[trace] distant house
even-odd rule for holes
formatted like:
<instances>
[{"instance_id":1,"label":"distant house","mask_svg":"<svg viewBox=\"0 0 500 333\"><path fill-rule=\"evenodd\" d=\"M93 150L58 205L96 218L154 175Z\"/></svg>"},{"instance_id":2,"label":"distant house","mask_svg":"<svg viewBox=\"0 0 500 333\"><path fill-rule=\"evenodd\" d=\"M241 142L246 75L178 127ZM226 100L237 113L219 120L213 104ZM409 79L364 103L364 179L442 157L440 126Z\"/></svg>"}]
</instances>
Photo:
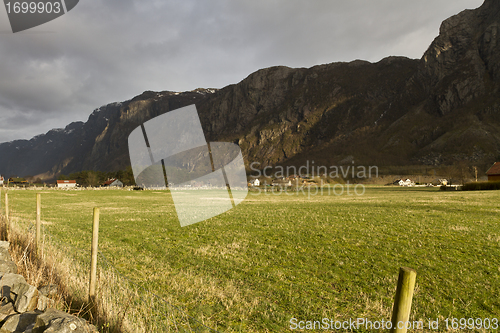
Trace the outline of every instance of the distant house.
<instances>
[{"instance_id":1,"label":"distant house","mask_svg":"<svg viewBox=\"0 0 500 333\"><path fill-rule=\"evenodd\" d=\"M292 184L291 180L283 179L277 179L272 181L272 186L282 186L280 187L292 186Z\"/></svg>"},{"instance_id":2,"label":"distant house","mask_svg":"<svg viewBox=\"0 0 500 333\"><path fill-rule=\"evenodd\" d=\"M76 180L57 180L57 187L60 188L72 188L76 187Z\"/></svg>"},{"instance_id":3,"label":"distant house","mask_svg":"<svg viewBox=\"0 0 500 333\"><path fill-rule=\"evenodd\" d=\"M495 162L486 173L486 174L488 177L488 181L500 181L500 162Z\"/></svg>"},{"instance_id":4,"label":"distant house","mask_svg":"<svg viewBox=\"0 0 500 333\"><path fill-rule=\"evenodd\" d=\"M0 176L0 185L3 185L4 183L4 177L2 176Z\"/></svg>"},{"instance_id":5,"label":"distant house","mask_svg":"<svg viewBox=\"0 0 500 333\"><path fill-rule=\"evenodd\" d=\"M400 180L399 179L398 185L401 186L409 186L407 187L416 186L414 185L416 184L409 179L404 180L406 181Z\"/></svg>"},{"instance_id":6,"label":"distant house","mask_svg":"<svg viewBox=\"0 0 500 333\"><path fill-rule=\"evenodd\" d=\"M108 179L103 185L103 186L108 187L123 187L123 183L119 180L115 178L111 178L113 179Z\"/></svg>"},{"instance_id":7,"label":"distant house","mask_svg":"<svg viewBox=\"0 0 500 333\"><path fill-rule=\"evenodd\" d=\"M257 178L252 181L250 181L251 186L260 186L260 180Z\"/></svg>"},{"instance_id":8,"label":"distant house","mask_svg":"<svg viewBox=\"0 0 500 333\"><path fill-rule=\"evenodd\" d=\"M437 178L435 179L431 182L430 183L431 185L436 186L443 186L441 185L447 186L448 184L448 180L443 178Z\"/></svg>"}]
</instances>

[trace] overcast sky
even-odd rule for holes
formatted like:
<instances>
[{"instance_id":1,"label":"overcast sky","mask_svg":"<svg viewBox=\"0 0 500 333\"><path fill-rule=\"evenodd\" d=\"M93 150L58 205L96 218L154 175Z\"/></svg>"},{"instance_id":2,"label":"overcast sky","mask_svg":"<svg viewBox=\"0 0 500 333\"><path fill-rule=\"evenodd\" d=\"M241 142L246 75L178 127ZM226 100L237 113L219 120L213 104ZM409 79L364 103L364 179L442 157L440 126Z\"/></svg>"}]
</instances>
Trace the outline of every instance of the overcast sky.
<instances>
[{"instance_id":1,"label":"overcast sky","mask_svg":"<svg viewBox=\"0 0 500 333\"><path fill-rule=\"evenodd\" d=\"M258 69L278 65L294 67L309 67L319 64L360 59L376 62L389 55L399 55L418 59L437 35L441 21L463 10L480 7L482 0L200 0L81 0L73 10L55 20L23 32L12 34L4 5L0 9L0 142L18 139L28 139L56 127L64 127L72 121L85 121L95 108L112 102L128 100L146 90L161 91L184 91L199 88L220 88L240 81Z\"/></svg>"}]
</instances>

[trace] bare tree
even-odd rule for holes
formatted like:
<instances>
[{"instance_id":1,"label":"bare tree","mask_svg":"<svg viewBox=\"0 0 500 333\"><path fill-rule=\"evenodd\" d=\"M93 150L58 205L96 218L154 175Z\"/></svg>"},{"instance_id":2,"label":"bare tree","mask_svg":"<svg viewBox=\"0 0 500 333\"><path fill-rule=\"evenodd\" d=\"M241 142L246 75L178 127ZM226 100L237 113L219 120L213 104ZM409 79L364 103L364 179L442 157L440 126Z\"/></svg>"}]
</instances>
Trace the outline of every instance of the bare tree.
<instances>
[{"instance_id":1,"label":"bare tree","mask_svg":"<svg viewBox=\"0 0 500 333\"><path fill-rule=\"evenodd\" d=\"M86 181L90 186L97 186L98 184L98 176L95 172L91 171L90 170L87 174Z\"/></svg>"},{"instance_id":2,"label":"bare tree","mask_svg":"<svg viewBox=\"0 0 500 333\"><path fill-rule=\"evenodd\" d=\"M451 185L453 181L454 182L459 182L459 184L463 185L466 181L474 177L474 176L470 167L466 160L462 160L455 163L455 164L448 167L447 168L447 173L449 178L449 185Z\"/></svg>"}]
</instances>

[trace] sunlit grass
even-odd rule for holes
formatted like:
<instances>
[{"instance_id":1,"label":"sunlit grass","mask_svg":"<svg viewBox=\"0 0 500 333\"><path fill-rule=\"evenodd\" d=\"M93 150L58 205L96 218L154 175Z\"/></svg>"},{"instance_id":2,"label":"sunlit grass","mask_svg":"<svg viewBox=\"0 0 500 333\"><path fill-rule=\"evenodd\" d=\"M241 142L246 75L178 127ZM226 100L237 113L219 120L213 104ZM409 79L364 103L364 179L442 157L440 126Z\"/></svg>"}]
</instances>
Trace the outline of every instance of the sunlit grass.
<instances>
[{"instance_id":1,"label":"sunlit grass","mask_svg":"<svg viewBox=\"0 0 500 333\"><path fill-rule=\"evenodd\" d=\"M445 192L432 188L368 187L363 195L324 195L251 193L244 202L228 212L200 223L180 228L170 194L166 191L42 191L42 220L47 231L65 243L84 249L90 248L92 207L101 207L100 236L100 250L120 272L180 307L192 316L221 331L255 331L284 332L289 331L291 317L306 320L364 318L390 320L399 266L415 268L418 274L411 319L427 322L428 318L491 318L500 316L500 229L498 220L500 191ZM12 215L27 219L34 219L35 191L9 191Z\"/></svg>"}]
</instances>

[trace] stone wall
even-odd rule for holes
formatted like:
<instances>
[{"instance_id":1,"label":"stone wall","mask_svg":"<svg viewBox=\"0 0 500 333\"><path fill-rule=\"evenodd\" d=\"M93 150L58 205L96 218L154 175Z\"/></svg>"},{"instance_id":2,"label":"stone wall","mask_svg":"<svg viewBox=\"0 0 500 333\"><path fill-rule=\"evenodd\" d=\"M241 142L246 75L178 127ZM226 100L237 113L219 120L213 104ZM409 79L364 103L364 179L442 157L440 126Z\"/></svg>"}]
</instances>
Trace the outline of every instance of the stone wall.
<instances>
[{"instance_id":1,"label":"stone wall","mask_svg":"<svg viewBox=\"0 0 500 333\"><path fill-rule=\"evenodd\" d=\"M53 308L54 302L49 297L57 293L57 286L53 285L44 286L38 289L28 284L23 276L17 274L17 266L12 260L9 251L9 242L0 240L0 333L49 333L53 332L70 333L91 333L98 332L95 326L88 323L85 320Z\"/></svg>"}]
</instances>

